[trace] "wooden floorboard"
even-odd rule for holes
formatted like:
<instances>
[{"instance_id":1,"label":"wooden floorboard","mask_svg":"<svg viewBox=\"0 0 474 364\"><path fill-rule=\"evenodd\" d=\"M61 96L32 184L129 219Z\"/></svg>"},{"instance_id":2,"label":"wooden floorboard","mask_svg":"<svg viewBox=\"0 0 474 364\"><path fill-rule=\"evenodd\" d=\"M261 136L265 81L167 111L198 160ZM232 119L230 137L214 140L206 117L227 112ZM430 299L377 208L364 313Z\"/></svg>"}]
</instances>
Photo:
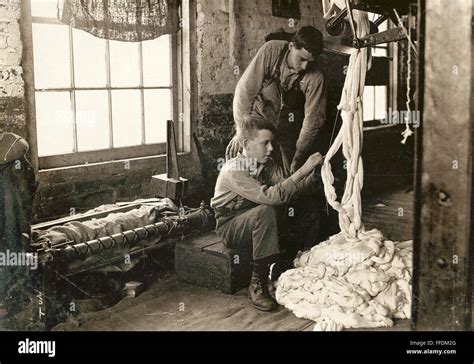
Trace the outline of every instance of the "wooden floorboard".
<instances>
[{"instance_id":1,"label":"wooden floorboard","mask_svg":"<svg viewBox=\"0 0 474 364\"><path fill-rule=\"evenodd\" d=\"M369 198L363 201L363 215L362 219L367 229L375 228L379 230L383 233L385 238L393 240L411 240L413 236L414 208L413 191L409 192L400 190L391 192ZM404 210L399 210L401 208Z\"/></svg>"}]
</instances>

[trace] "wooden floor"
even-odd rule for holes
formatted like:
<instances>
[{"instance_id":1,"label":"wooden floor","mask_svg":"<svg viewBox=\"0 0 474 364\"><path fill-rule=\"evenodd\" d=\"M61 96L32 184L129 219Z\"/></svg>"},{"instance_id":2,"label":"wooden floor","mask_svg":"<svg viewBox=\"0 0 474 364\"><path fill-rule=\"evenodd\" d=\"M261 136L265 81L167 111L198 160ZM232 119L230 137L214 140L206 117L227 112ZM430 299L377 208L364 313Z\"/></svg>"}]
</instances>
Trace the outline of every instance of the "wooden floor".
<instances>
[{"instance_id":1,"label":"wooden floor","mask_svg":"<svg viewBox=\"0 0 474 364\"><path fill-rule=\"evenodd\" d=\"M407 192L399 190L363 200L363 215L362 219L367 229L376 228L382 232L385 238L394 241L398 241L413 240L414 212L414 195L413 191Z\"/></svg>"},{"instance_id":2,"label":"wooden floor","mask_svg":"<svg viewBox=\"0 0 474 364\"><path fill-rule=\"evenodd\" d=\"M363 202L363 221L367 229L376 228L380 230L384 235L386 239L397 241L413 240L414 210L414 195L413 191L407 192L400 190L393 192L387 193L376 197L370 198ZM474 291L473 289L472 306L472 311L473 317L471 321L471 327L474 331ZM405 329L410 330L408 320L403 320L407 323L401 322L398 324ZM391 330L396 329L396 324Z\"/></svg>"},{"instance_id":3,"label":"wooden floor","mask_svg":"<svg viewBox=\"0 0 474 364\"><path fill-rule=\"evenodd\" d=\"M414 212L414 195L413 191L407 192L403 190L398 190L363 200L363 215L362 219L365 225L367 230L375 228L381 231L386 239L394 241L413 240ZM411 331L411 321L407 319L405 320L395 320L393 327L373 329L351 329L346 331Z\"/></svg>"}]
</instances>

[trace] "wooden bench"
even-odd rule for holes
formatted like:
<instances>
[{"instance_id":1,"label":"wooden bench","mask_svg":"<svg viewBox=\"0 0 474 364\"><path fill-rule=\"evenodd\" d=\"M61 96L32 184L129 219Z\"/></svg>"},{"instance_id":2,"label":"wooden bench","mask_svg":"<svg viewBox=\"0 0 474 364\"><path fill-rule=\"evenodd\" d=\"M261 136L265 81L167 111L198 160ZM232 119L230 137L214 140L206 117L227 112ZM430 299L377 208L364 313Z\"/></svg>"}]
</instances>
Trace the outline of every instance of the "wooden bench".
<instances>
[{"instance_id":1,"label":"wooden bench","mask_svg":"<svg viewBox=\"0 0 474 364\"><path fill-rule=\"evenodd\" d=\"M249 285L251 274L251 266L249 258L240 255L238 251L227 248L215 232L209 232L176 244L175 253L175 270L178 278L184 281L199 285L231 294Z\"/></svg>"}]
</instances>

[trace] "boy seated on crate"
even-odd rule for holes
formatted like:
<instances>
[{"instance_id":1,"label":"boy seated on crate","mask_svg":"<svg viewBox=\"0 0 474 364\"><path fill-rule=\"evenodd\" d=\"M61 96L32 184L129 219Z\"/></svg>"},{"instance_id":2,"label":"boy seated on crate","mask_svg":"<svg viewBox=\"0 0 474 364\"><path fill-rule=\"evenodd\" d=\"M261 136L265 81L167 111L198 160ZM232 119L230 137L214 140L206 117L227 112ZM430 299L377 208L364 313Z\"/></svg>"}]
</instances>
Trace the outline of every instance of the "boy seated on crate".
<instances>
[{"instance_id":1,"label":"boy seated on crate","mask_svg":"<svg viewBox=\"0 0 474 364\"><path fill-rule=\"evenodd\" d=\"M271 157L275 132L272 123L258 116L246 116L238 132L242 143L243 151L223 165L216 182L214 197L211 200L211 206L214 210L217 222L216 231L227 247L242 251L249 251L253 262L253 269L249 291L249 296L255 308L264 311L271 311L279 307L268 291L268 282L270 265L278 262L280 253L278 223L281 212L278 208L288 202L293 196L314 188L320 182L320 175L315 171L315 167L322 163L323 158L320 153L313 153L302 166L289 177L285 176L282 168Z\"/></svg>"}]
</instances>

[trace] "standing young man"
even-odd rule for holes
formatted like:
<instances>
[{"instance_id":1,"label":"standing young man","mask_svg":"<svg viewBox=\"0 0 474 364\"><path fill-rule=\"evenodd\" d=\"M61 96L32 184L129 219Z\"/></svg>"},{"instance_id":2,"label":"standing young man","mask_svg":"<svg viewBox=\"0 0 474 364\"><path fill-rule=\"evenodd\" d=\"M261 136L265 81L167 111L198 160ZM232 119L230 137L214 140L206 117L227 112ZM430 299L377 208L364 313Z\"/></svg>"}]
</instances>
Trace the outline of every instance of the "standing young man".
<instances>
[{"instance_id":1,"label":"standing young man","mask_svg":"<svg viewBox=\"0 0 474 364\"><path fill-rule=\"evenodd\" d=\"M304 162L312 150L318 150L317 139L325 122L326 114L326 101L324 75L315 61L322 51L323 47L323 36L315 27L305 25L296 32L291 42L276 40L266 42L259 50L238 82L235 92L233 104L233 111L237 134L242 122L244 115L250 114L262 116L265 120L271 120L276 130L276 139L278 146L274 157L280 160L285 171L288 175L295 172ZM228 145L226 153L229 157L235 157L240 146L236 135Z\"/></svg>"}]
</instances>

